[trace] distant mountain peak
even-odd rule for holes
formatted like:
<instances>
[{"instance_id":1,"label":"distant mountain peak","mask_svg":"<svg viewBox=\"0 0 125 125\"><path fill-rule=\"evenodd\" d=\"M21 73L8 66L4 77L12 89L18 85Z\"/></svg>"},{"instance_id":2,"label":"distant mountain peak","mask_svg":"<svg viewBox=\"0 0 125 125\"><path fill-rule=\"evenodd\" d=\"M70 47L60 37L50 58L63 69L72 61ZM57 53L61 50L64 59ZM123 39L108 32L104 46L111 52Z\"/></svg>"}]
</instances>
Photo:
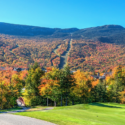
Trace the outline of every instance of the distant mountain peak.
<instances>
[{"instance_id":1,"label":"distant mountain peak","mask_svg":"<svg viewBox=\"0 0 125 125\"><path fill-rule=\"evenodd\" d=\"M99 40L103 42L114 43L125 43L125 28L119 25L106 25L94 27L86 28L82 29L74 28L67 28L63 29L59 28L50 28L34 26L23 25L13 24L8 23L0 22L0 32L1 34L5 34L19 36L23 37L26 36L30 37L38 36L40 38L53 38L70 39L71 37L74 39L86 39ZM71 35L72 32L72 36Z\"/></svg>"},{"instance_id":2,"label":"distant mountain peak","mask_svg":"<svg viewBox=\"0 0 125 125\"><path fill-rule=\"evenodd\" d=\"M123 29L125 28L120 25L104 25L102 26L98 26L101 28L116 28Z\"/></svg>"}]
</instances>

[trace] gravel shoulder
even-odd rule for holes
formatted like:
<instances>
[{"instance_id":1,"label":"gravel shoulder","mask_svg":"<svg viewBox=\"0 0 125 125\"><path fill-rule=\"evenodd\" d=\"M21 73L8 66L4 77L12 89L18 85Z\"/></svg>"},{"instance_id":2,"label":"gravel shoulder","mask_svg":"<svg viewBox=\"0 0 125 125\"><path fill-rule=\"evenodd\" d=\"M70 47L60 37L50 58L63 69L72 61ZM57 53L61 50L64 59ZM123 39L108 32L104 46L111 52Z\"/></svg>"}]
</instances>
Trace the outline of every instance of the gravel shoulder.
<instances>
[{"instance_id":1,"label":"gravel shoulder","mask_svg":"<svg viewBox=\"0 0 125 125\"><path fill-rule=\"evenodd\" d=\"M0 125L56 125L56 124L41 120L39 120L37 119L24 116L20 116L11 114L6 114L2 113L1 115L0 113Z\"/></svg>"}]
</instances>

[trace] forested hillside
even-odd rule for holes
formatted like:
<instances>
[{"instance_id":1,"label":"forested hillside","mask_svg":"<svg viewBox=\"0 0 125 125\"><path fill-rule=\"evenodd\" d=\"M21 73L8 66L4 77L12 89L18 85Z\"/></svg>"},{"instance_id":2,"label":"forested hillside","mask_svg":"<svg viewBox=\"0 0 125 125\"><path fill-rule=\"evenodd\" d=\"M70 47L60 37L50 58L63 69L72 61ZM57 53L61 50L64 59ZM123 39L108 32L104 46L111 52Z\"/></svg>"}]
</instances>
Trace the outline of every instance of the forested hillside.
<instances>
[{"instance_id":1,"label":"forested hillside","mask_svg":"<svg viewBox=\"0 0 125 125\"><path fill-rule=\"evenodd\" d=\"M124 65L125 59L125 47L124 45L120 45L108 43L104 43L99 41L87 40L73 40L72 43L71 50L69 54L68 60L67 60L69 65L73 70L80 69L84 71L96 71L94 70L102 71L106 71L106 70L116 66L120 64Z\"/></svg>"},{"instance_id":2,"label":"forested hillside","mask_svg":"<svg viewBox=\"0 0 125 125\"><path fill-rule=\"evenodd\" d=\"M12 36L4 35L0 35L1 46L0 49L0 64L3 68L4 67L8 66L25 68L30 64L37 62L39 63L41 67L50 67L54 65L55 66L59 66L57 65L61 62L56 63L56 58L59 57L59 56L54 53L54 49L59 45L63 45L65 42L65 41L58 39L38 39L20 38L16 38Z\"/></svg>"},{"instance_id":3,"label":"forested hillside","mask_svg":"<svg viewBox=\"0 0 125 125\"><path fill-rule=\"evenodd\" d=\"M70 36L70 33L80 30L76 28L60 29L62 28L50 28L42 27L32 26L22 25L14 24L4 23L0 23L0 33L3 34L13 35L20 36L30 37L37 36L44 38L65 38Z\"/></svg>"},{"instance_id":4,"label":"forested hillside","mask_svg":"<svg viewBox=\"0 0 125 125\"><path fill-rule=\"evenodd\" d=\"M105 25L103 26L94 27L90 28L82 29L73 33L73 38L75 38L80 39L78 38L87 39L91 39L97 41L97 40L105 43L109 43L124 44L125 42L125 28L119 25Z\"/></svg>"},{"instance_id":5,"label":"forested hillside","mask_svg":"<svg viewBox=\"0 0 125 125\"><path fill-rule=\"evenodd\" d=\"M10 24L4 23L0 23L0 67L5 67L7 66L12 67L16 67L27 68L29 64L36 62L40 63L40 66L44 68L53 66L58 68L62 68L66 63L70 66L73 71L78 69L86 71L94 71L96 70L101 71L105 71L120 64L124 65L125 59L125 51L124 47L125 37L125 28L121 26L117 25L108 25L89 28L83 29L71 28L67 29L38 27Z\"/></svg>"}]
</instances>

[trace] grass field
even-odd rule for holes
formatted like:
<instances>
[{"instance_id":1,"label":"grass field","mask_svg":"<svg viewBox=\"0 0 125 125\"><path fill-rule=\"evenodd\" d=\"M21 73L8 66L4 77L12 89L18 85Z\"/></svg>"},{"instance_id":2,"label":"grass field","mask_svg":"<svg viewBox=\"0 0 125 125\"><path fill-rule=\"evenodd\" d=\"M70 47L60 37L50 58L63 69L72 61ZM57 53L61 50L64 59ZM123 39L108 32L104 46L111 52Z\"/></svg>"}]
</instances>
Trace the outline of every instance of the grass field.
<instances>
[{"instance_id":1,"label":"grass field","mask_svg":"<svg viewBox=\"0 0 125 125\"><path fill-rule=\"evenodd\" d=\"M48 110L38 111L29 112L15 113L18 115L28 116L31 117L47 121L58 124L59 125L125 125L125 106L124 104L108 103L94 103L90 104L82 104L78 105L70 106L57 107L52 110Z\"/></svg>"},{"instance_id":2,"label":"grass field","mask_svg":"<svg viewBox=\"0 0 125 125\"><path fill-rule=\"evenodd\" d=\"M48 107L46 106L33 106L31 107L27 110L25 110L29 112L30 111L39 111L44 109Z\"/></svg>"}]
</instances>

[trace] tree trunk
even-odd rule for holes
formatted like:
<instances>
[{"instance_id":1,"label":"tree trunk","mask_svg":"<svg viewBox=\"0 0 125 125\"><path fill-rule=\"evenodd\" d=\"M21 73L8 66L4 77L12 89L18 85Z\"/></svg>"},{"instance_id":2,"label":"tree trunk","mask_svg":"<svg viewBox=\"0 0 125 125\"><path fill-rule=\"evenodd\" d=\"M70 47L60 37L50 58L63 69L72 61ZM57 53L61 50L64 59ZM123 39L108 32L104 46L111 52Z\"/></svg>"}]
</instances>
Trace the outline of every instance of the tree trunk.
<instances>
[{"instance_id":1,"label":"tree trunk","mask_svg":"<svg viewBox=\"0 0 125 125\"><path fill-rule=\"evenodd\" d=\"M66 107L68 104L68 98L66 96Z\"/></svg>"},{"instance_id":2,"label":"tree trunk","mask_svg":"<svg viewBox=\"0 0 125 125\"><path fill-rule=\"evenodd\" d=\"M72 100L72 105L74 105L74 100Z\"/></svg>"},{"instance_id":3,"label":"tree trunk","mask_svg":"<svg viewBox=\"0 0 125 125\"><path fill-rule=\"evenodd\" d=\"M62 105L62 94L61 96L61 107Z\"/></svg>"},{"instance_id":4,"label":"tree trunk","mask_svg":"<svg viewBox=\"0 0 125 125\"><path fill-rule=\"evenodd\" d=\"M48 105L48 96L47 98L47 107Z\"/></svg>"},{"instance_id":5,"label":"tree trunk","mask_svg":"<svg viewBox=\"0 0 125 125\"><path fill-rule=\"evenodd\" d=\"M56 101L54 101L54 105L56 108Z\"/></svg>"}]
</instances>

